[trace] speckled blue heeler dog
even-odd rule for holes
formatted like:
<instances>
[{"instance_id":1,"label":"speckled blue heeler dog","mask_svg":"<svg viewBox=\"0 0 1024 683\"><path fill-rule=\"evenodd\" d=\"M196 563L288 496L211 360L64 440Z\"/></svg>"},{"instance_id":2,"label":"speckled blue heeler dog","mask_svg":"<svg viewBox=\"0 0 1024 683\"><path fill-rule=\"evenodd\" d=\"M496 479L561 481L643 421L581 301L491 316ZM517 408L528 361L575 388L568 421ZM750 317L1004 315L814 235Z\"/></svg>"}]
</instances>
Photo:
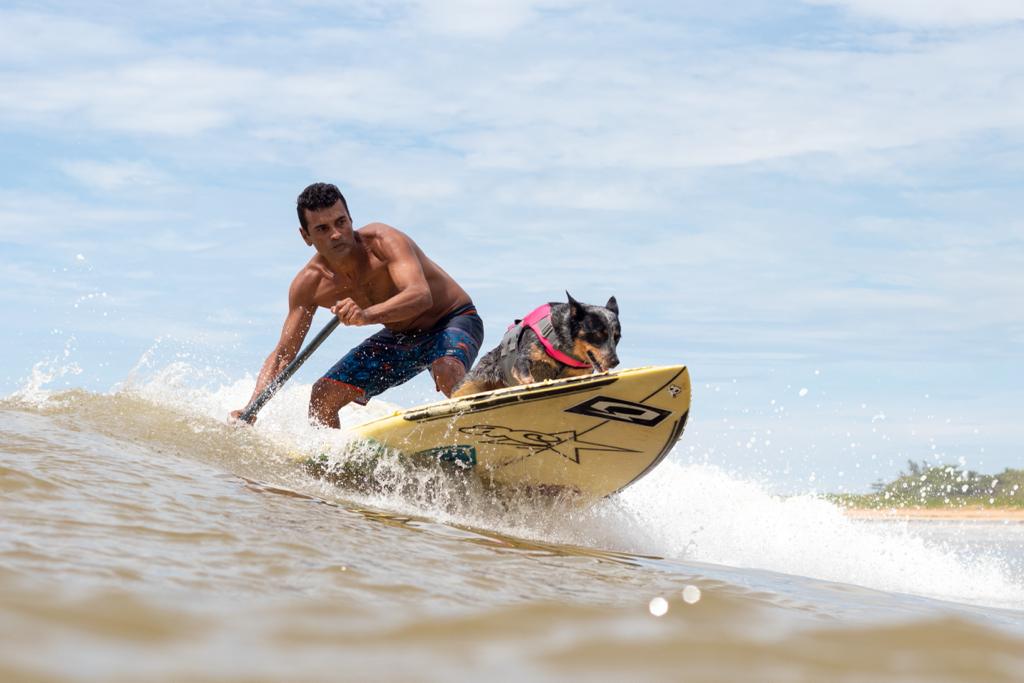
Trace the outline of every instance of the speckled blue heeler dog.
<instances>
[{"instance_id":1,"label":"speckled blue heeler dog","mask_svg":"<svg viewBox=\"0 0 1024 683\"><path fill-rule=\"evenodd\" d=\"M538 308L509 328L498 346L486 354L455 389L452 396L463 396L499 388L608 370L620 364L615 349L621 337L616 298L612 296L604 307L580 303L567 293L568 303L550 303Z\"/></svg>"}]
</instances>

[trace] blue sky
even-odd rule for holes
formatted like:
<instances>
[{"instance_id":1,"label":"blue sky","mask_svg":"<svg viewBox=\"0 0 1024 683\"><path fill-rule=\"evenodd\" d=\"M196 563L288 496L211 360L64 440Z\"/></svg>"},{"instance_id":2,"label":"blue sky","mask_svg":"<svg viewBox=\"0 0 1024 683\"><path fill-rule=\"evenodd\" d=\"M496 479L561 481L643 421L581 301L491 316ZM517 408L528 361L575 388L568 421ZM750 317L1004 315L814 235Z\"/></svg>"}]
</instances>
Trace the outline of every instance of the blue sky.
<instances>
[{"instance_id":1,"label":"blue sky","mask_svg":"<svg viewBox=\"0 0 1024 683\"><path fill-rule=\"evenodd\" d=\"M623 314L623 365L685 362L694 377L694 422L684 442L690 456L772 480L856 487L895 472L907 457L957 460L986 471L1021 465L1024 298L1024 50L1024 5L1015 0L816 0L803 2L667 3L548 1L310 2L209 2L201 10L169 2L5 3L0 13L0 290L8 323L0 390L14 392L40 360L78 369L53 383L105 391L124 379L143 354L185 355L217 381L233 381L255 371L277 338L289 279L310 254L295 232L294 196L310 181L335 181L346 194L356 223L382 221L402 228L468 289L484 315L490 345L513 318L567 290L586 302L617 295ZM297 379L310 382L367 331L340 330ZM387 396L406 405L433 398L425 379Z\"/></svg>"}]
</instances>

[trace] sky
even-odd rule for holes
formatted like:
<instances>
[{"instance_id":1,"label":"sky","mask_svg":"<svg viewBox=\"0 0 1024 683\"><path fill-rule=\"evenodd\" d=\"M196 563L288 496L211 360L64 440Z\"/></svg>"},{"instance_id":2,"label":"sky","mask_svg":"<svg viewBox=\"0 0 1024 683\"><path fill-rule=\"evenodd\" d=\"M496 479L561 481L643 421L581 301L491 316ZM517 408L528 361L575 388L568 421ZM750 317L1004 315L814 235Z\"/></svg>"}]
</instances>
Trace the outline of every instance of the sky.
<instances>
[{"instance_id":1,"label":"sky","mask_svg":"<svg viewBox=\"0 0 1024 683\"><path fill-rule=\"evenodd\" d=\"M291 278L311 254L297 234L294 197L314 180L339 184L357 225L379 220L404 230L471 293L485 320L489 349L512 319L569 291L580 300L601 304L615 294L623 315L622 366L686 363L694 380L693 413L680 453L785 487L863 490L873 479L895 475L908 458L958 463L987 472L1023 465L1024 297L1024 5L1017 0L839 0L704 2L588 2L573 0L353 2L214 0L196 7L168 2L35 2L0 4L0 295L7 320L0 392L10 395L41 369L53 375L50 386L110 391L146 363L190 362L205 383L232 382L253 374L277 340ZM339 329L294 380L309 384L369 330ZM384 397L405 406L436 398L424 376Z\"/></svg>"}]
</instances>

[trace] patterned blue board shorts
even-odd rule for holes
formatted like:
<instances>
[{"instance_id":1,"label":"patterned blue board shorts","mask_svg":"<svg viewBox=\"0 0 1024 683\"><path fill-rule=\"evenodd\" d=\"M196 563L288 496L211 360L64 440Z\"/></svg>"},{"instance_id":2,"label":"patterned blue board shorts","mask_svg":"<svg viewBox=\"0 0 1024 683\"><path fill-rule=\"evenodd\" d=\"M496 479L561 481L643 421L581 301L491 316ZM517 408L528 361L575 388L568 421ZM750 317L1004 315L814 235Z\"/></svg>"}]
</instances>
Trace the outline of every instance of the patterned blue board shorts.
<instances>
[{"instance_id":1,"label":"patterned blue board shorts","mask_svg":"<svg viewBox=\"0 0 1024 683\"><path fill-rule=\"evenodd\" d=\"M448 356L458 358L468 371L476 358L483 340L483 323L472 304L467 304L447 315L429 330L407 333L394 332L386 328L371 336L344 356L325 374L323 378L353 386L362 391L362 395L354 400L364 406L369 399L380 394L389 388L405 383L421 372L429 368L435 360Z\"/></svg>"}]
</instances>

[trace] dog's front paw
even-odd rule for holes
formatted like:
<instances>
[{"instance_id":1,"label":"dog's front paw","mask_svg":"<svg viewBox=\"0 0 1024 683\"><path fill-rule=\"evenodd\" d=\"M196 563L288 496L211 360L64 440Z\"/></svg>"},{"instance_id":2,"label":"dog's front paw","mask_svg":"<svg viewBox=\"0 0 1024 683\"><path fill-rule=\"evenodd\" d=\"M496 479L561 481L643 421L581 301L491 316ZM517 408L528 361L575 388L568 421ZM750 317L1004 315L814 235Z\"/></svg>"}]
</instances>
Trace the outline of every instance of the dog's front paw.
<instances>
[{"instance_id":1,"label":"dog's front paw","mask_svg":"<svg viewBox=\"0 0 1024 683\"><path fill-rule=\"evenodd\" d=\"M530 372L522 372L512 367L511 373L517 384L521 385L534 383L536 381Z\"/></svg>"}]
</instances>

